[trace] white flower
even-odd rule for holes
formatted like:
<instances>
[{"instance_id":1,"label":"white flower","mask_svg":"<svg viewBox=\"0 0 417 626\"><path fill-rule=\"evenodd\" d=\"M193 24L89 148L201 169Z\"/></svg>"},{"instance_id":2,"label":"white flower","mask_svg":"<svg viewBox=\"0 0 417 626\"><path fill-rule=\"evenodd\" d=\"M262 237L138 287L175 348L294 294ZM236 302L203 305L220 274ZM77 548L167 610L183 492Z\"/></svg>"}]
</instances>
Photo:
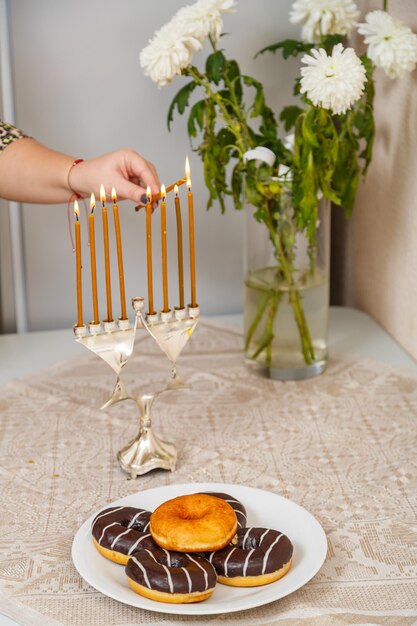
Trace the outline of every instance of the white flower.
<instances>
[{"instance_id":1,"label":"white flower","mask_svg":"<svg viewBox=\"0 0 417 626\"><path fill-rule=\"evenodd\" d=\"M328 35L333 34L348 35L355 27L360 13L354 1L352 0L296 0L293 5L290 15L290 22L302 25L302 39L307 42L319 42L321 35Z\"/></svg>"},{"instance_id":2,"label":"white flower","mask_svg":"<svg viewBox=\"0 0 417 626\"><path fill-rule=\"evenodd\" d=\"M352 48L344 49L342 44L337 44L329 57L324 49L311 49L311 55L306 55L300 60L309 67L301 68L301 93L305 93L315 106L320 106L331 111L336 114L345 113L362 95L365 82L367 81L364 67Z\"/></svg>"},{"instance_id":3,"label":"white flower","mask_svg":"<svg viewBox=\"0 0 417 626\"><path fill-rule=\"evenodd\" d=\"M201 49L205 38L210 35L217 41L220 36L223 24L221 14L225 12L231 12L235 10L236 4L235 0L198 0L194 5L190 5L180 9L170 22L157 31L147 46L140 53L140 62L145 74L160 86L167 84L177 75L181 74L182 70L191 64L193 53Z\"/></svg>"},{"instance_id":4,"label":"white flower","mask_svg":"<svg viewBox=\"0 0 417 626\"><path fill-rule=\"evenodd\" d=\"M408 27L402 22L393 18L385 11L377 10L367 14L365 18L366 22L359 25L358 32L364 36L365 42L369 45L368 50L368 56L374 62L377 67L381 67L390 78L395 78L403 75L407 72L411 72L415 68L417 60L417 35Z\"/></svg>"},{"instance_id":5,"label":"white flower","mask_svg":"<svg viewBox=\"0 0 417 626\"><path fill-rule=\"evenodd\" d=\"M174 18L174 22L178 22L183 30L203 42L209 34L216 42L219 38L223 27L222 13L227 12L234 12L236 5L235 0L198 0L195 4L187 6L179 10Z\"/></svg>"},{"instance_id":6,"label":"white flower","mask_svg":"<svg viewBox=\"0 0 417 626\"><path fill-rule=\"evenodd\" d=\"M196 38L181 30L180 26L171 21L160 29L154 36L147 47L142 50L140 54L140 62L145 74L160 86L167 84L192 62L192 53L202 48L202 43Z\"/></svg>"}]
</instances>

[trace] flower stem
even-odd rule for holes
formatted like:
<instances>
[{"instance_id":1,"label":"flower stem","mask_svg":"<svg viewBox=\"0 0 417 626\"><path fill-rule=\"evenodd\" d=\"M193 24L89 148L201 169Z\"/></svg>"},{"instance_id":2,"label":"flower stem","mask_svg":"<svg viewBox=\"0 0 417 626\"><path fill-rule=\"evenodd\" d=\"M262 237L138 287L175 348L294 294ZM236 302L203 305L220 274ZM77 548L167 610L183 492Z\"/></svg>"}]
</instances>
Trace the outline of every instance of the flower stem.
<instances>
[{"instance_id":1,"label":"flower stem","mask_svg":"<svg viewBox=\"0 0 417 626\"><path fill-rule=\"evenodd\" d=\"M277 292L272 300L270 309L268 315L266 326L266 330L267 334L272 338L266 348L266 366L271 368L272 358L272 344L274 337L273 327L278 308L278 306L282 296L282 292Z\"/></svg>"},{"instance_id":2,"label":"flower stem","mask_svg":"<svg viewBox=\"0 0 417 626\"><path fill-rule=\"evenodd\" d=\"M276 250L281 272L288 289L290 303L292 307L300 338L302 352L306 365L312 364L315 360L315 354L310 332L304 312L302 302L302 298L295 284L293 273L285 254L285 246L281 238L280 233L275 230L270 218L265 221L270 233L271 239ZM270 208L268 205L268 214L270 214Z\"/></svg>"},{"instance_id":3,"label":"flower stem","mask_svg":"<svg viewBox=\"0 0 417 626\"><path fill-rule=\"evenodd\" d=\"M245 351L247 352L250 346L251 341L254 333L258 326L262 318L267 307L268 303L270 299L270 294L268 293L263 301L259 307L257 312L250 326L246 335L245 342Z\"/></svg>"},{"instance_id":4,"label":"flower stem","mask_svg":"<svg viewBox=\"0 0 417 626\"><path fill-rule=\"evenodd\" d=\"M384 11L388 11L388 0L383 0L383 9Z\"/></svg>"}]
</instances>

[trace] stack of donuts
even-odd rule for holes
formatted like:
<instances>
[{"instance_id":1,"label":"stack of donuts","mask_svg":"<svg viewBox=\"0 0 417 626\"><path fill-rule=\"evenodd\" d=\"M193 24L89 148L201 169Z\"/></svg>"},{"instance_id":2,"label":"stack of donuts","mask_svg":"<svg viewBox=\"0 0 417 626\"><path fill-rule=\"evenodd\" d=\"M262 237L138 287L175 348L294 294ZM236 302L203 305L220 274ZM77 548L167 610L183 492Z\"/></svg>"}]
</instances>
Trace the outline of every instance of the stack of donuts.
<instances>
[{"instance_id":1,"label":"stack of donuts","mask_svg":"<svg viewBox=\"0 0 417 626\"><path fill-rule=\"evenodd\" d=\"M203 601L211 596L217 582L227 585L247 587L268 584L284 576L290 567L293 551L292 543L285 534L271 529L247 526L247 514L243 504L228 494L211 492L179 496L163 503L152 513L146 510L125 506L111 507L100 512L92 521L92 533L94 545L104 557L124 565L128 583L135 592L156 601L174 603L187 603Z\"/></svg>"}]
</instances>

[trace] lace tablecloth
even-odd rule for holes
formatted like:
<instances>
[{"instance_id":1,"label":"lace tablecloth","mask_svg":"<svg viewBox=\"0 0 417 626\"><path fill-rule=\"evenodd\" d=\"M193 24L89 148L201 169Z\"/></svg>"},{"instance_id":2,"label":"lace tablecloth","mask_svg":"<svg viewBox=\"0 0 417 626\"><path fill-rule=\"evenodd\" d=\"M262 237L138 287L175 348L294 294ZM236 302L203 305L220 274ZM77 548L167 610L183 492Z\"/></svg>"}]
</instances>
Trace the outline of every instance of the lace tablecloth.
<instances>
[{"instance_id":1,"label":"lace tablecloth","mask_svg":"<svg viewBox=\"0 0 417 626\"><path fill-rule=\"evenodd\" d=\"M155 405L155 428L162 437L180 444L178 469L174 473L154 472L136 480L128 480L115 459L116 451L137 433L134 407L127 401L102 412L98 408L107 399L115 379L109 367L80 346L80 356L26 380L15 381L0 392L0 471L2 486L0 494L0 611L24 625L125 626L136 624L173 625L225 624L230 626L360 624L409 625L417 619L416 425L417 403L417 379L378 363L333 354L327 373L309 381L280 383L262 379L248 372L243 363L240 334L201 322L180 360L180 373L192 383L192 389L163 395ZM187 617L148 612L116 602L94 590L80 578L71 561L70 552L74 534L86 517L109 502L142 489L169 484L208 481L249 485L276 492L306 507L324 525L330 549L322 569L306 586L283 599L249 611L203 617ZM163 385L169 373L168 363L149 337L141 337L125 372L128 385Z\"/></svg>"}]
</instances>

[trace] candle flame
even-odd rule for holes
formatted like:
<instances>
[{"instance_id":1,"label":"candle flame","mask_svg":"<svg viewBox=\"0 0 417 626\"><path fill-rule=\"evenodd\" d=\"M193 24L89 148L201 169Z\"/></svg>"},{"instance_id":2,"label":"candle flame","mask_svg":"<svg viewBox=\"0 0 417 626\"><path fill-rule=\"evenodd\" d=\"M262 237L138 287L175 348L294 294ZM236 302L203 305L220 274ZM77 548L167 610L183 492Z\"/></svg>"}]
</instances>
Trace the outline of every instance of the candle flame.
<instances>
[{"instance_id":1,"label":"candle flame","mask_svg":"<svg viewBox=\"0 0 417 626\"><path fill-rule=\"evenodd\" d=\"M106 195L105 190L103 184L100 187L100 201L104 204L106 200Z\"/></svg>"},{"instance_id":2,"label":"candle flame","mask_svg":"<svg viewBox=\"0 0 417 626\"><path fill-rule=\"evenodd\" d=\"M147 201L150 202L151 202L152 198L152 194L150 186L148 184L146 191Z\"/></svg>"},{"instance_id":3,"label":"candle flame","mask_svg":"<svg viewBox=\"0 0 417 626\"><path fill-rule=\"evenodd\" d=\"M90 200L90 206L91 212L94 212L95 206L96 206L96 202L94 193L91 193Z\"/></svg>"},{"instance_id":4,"label":"candle flame","mask_svg":"<svg viewBox=\"0 0 417 626\"><path fill-rule=\"evenodd\" d=\"M75 200L74 203L74 214L77 221L79 220L80 211L79 210L79 206L77 200Z\"/></svg>"},{"instance_id":5,"label":"candle flame","mask_svg":"<svg viewBox=\"0 0 417 626\"><path fill-rule=\"evenodd\" d=\"M177 184L175 184L174 187L174 192L177 197L179 193L179 188Z\"/></svg>"},{"instance_id":6,"label":"candle flame","mask_svg":"<svg viewBox=\"0 0 417 626\"><path fill-rule=\"evenodd\" d=\"M185 175L187 180L191 179L190 178L190 168L188 156L186 157L185 166Z\"/></svg>"},{"instance_id":7,"label":"candle flame","mask_svg":"<svg viewBox=\"0 0 417 626\"><path fill-rule=\"evenodd\" d=\"M162 184L161 187L161 198L165 203L166 197L166 188L164 184Z\"/></svg>"},{"instance_id":8,"label":"candle flame","mask_svg":"<svg viewBox=\"0 0 417 626\"><path fill-rule=\"evenodd\" d=\"M114 187L112 187L111 194L112 200L115 205L117 202L117 196L116 191Z\"/></svg>"}]
</instances>

